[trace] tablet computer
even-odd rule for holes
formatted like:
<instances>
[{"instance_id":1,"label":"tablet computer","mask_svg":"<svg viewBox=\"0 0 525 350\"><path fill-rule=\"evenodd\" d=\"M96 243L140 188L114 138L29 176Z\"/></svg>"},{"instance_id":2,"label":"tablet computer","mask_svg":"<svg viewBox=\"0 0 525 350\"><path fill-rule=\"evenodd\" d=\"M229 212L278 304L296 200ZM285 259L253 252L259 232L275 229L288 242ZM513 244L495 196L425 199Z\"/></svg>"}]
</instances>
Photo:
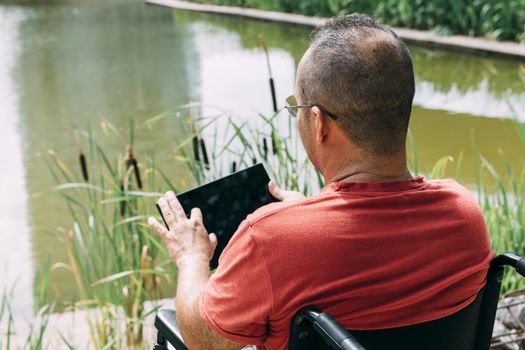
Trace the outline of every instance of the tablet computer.
<instances>
[{"instance_id":1,"label":"tablet computer","mask_svg":"<svg viewBox=\"0 0 525 350\"><path fill-rule=\"evenodd\" d=\"M188 217L192 208L200 208L202 212L204 225L208 232L217 234L218 244L210 263L210 268L215 269L218 265L219 257L240 224L248 215L260 207L277 200L269 193L268 186L270 179L263 165L259 163L244 170L239 171L211 182L176 195Z\"/></svg>"}]
</instances>

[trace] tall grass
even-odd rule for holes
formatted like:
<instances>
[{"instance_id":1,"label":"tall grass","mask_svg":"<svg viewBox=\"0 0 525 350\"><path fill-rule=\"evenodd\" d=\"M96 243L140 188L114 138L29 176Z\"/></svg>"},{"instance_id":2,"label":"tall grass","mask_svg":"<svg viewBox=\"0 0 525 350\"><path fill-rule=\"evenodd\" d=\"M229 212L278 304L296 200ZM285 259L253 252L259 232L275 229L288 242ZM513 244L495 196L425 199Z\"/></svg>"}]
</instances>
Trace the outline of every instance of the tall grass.
<instances>
[{"instance_id":1,"label":"tall grass","mask_svg":"<svg viewBox=\"0 0 525 350\"><path fill-rule=\"evenodd\" d=\"M306 0L191 0L196 2L235 6L250 7L310 15L327 16L357 12L373 15L389 25L426 30L434 30L443 34L463 34L471 36L485 36L499 40L509 40L525 42L525 6L522 0L468 0L464 1L448 0L427 1L421 0L326 0L322 1Z\"/></svg>"},{"instance_id":2,"label":"tall grass","mask_svg":"<svg viewBox=\"0 0 525 350\"><path fill-rule=\"evenodd\" d=\"M46 263L36 275L34 279L33 296L34 300L42 303L41 306L36 308L32 318L27 325L21 325L21 319L17 319L12 308L13 302L13 297L16 290L16 283L9 289L4 289L0 294L0 349L5 350L17 349L40 350L47 348L45 338L50 318L54 310L54 304L43 304L47 294L50 268L50 264Z\"/></svg>"},{"instance_id":3,"label":"tall grass","mask_svg":"<svg viewBox=\"0 0 525 350\"><path fill-rule=\"evenodd\" d=\"M13 314L11 307L12 292L4 290L1 296L0 301L0 349L11 349L12 343L14 323Z\"/></svg>"},{"instance_id":4,"label":"tall grass","mask_svg":"<svg viewBox=\"0 0 525 350\"><path fill-rule=\"evenodd\" d=\"M503 174L497 172L492 164L482 155L476 155L479 160L477 182L478 201L483 210L488 229L491 235L491 243L495 253L512 252L525 256L525 164L512 164L500 150L500 156L506 166ZM525 287L524 279L516 273L506 273L503 283L503 292L511 292ZM525 146L525 126L516 120L516 127L523 145ZM495 183L495 193L487 184L487 177Z\"/></svg>"},{"instance_id":5,"label":"tall grass","mask_svg":"<svg viewBox=\"0 0 525 350\"><path fill-rule=\"evenodd\" d=\"M89 319L89 330L92 348L97 349L141 347L143 340L142 323L151 312L144 311L144 300L160 297L160 276L171 276L173 269L168 263L158 264L156 258L162 248L152 236L150 231L144 224L144 214L148 213L150 205L149 196L158 196L158 192L150 193L142 192L139 187L145 186L153 192L159 188L155 176L146 176L146 182L142 182L141 175L156 171L153 159L144 157L144 162L138 162L134 152L134 127L124 136L125 142L120 153L113 156L104 151L104 140L122 136L122 132L102 119L98 129L90 129L79 132L86 153L80 151L79 164L66 164L56 151L49 150L48 167L57 184L54 188L65 200L71 220L70 229L57 234L64 244L68 259L61 265L70 271L75 282L80 301L67 306L68 309L76 310L88 307L97 307L102 311Z\"/></svg>"}]
</instances>

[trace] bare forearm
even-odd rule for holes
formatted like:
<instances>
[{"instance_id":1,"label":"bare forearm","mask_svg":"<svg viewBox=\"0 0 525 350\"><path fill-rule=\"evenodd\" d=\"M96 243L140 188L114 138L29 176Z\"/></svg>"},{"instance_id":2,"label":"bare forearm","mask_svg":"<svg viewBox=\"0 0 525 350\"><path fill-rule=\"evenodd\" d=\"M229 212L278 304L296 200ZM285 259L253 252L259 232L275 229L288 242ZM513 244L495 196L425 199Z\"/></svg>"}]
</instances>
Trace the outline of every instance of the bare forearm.
<instances>
[{"instance_id":1,"label":"bare forearm","mask_svg":"<svg viewBox=\"0 0 525 350\"><path fill-rule=\"evenodd\" d=\"M200 349L198 342L202 338L199 325L202 321L198 309L199 298L210 276L210 271L206 260L198 257L189 257L182 260L178 268L178 276L176 300L177 319L183 336L190 349Z\"/></svg>"},{"instance_id":2,"label":"bare forearm","mask_svg":"<svg viewBox=\"0 0 525 350\"><path fill-rule=\"evenodd\" d=\"M201 318L199 311L199 299L209 279L210 275L209 265L207 260L196 257L188 257L188 259L183 259L179 264L178 283L176 297L177 320L183 337L188 346L192 350L207 349L228 350L241 349L244 345L234 343L229 341L214 333Z\"/></svg>"}]
</instances>

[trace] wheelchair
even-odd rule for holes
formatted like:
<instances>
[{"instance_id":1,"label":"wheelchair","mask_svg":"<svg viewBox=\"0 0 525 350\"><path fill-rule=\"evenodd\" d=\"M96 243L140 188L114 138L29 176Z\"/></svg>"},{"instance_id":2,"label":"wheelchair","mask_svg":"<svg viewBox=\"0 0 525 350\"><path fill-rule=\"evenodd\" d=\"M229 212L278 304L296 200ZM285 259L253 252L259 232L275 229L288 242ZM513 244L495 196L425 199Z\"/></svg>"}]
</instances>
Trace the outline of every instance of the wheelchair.
<instances>
[{"instance_id":1,"label":"wheelchair","mask_svg":"<svg viewBox=\"0 0 525 350\"><path fill-rule=\"evenodd\" d=\"M509 266L515 269L521 276L525 277L525 258L511 253L506 253L497 256L492 260L487 275L486 283L473 302L458 312L440 319L408 326L388 329L368 330L347 330L328 313L309 307L304 308L297 312L291 322L289 350L377 350L381 349L398 350L486 350L490 349L492 334L505 266ZM177 326L174 310L160 310L156 316L155 325L158 331L157 340L153 350L167 350L170 343L175 350L187 350Z\"/></svg>"}]
</instances>

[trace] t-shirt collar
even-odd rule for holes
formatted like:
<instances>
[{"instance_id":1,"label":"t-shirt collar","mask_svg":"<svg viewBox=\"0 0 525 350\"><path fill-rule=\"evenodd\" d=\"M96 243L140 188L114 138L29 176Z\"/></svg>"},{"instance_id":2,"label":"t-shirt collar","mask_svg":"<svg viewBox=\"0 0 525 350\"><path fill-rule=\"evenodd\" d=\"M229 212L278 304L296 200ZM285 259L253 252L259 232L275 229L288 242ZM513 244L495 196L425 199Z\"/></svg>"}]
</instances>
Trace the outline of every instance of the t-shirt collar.
<instances>
[{"instance_id":1,"label":"t-shirt collar","mask_svg":"<svg viewBox=\"0 0 525 350\"><path fill-rule=\"evenodd\" d=\"M427 183L425 180L424 176L418 176L413 178L404 180L385 181L379 182L334 182L324 187L320 192L333 191L358 192L393 192L408 191L423 188Z\"/></svg>"}]
</instances>

